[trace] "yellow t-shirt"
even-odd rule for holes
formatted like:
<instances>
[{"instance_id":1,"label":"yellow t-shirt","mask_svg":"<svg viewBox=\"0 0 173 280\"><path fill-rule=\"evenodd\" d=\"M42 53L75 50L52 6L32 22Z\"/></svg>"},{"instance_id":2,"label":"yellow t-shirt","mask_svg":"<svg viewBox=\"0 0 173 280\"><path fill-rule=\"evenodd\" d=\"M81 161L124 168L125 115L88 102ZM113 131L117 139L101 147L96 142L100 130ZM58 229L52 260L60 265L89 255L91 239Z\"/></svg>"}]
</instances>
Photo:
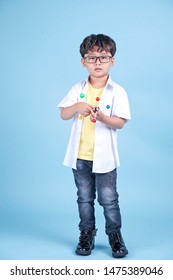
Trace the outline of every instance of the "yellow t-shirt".
<instances>
[{"instance_id":1,"label":"yellow t-shirt","mask_svg":"<svg viewBox=\"0 0 173 280\"><path fill-rule=\"evenodd\" d=\"M93 160L94 147L95 129L95 123L91 122L90 117L90 116L84 118L83 123L80 140L80 143L78 153L78 158L80 159L89 160ZM96 100L97 96L100 100L102 94L103 88L98 88L100 89L93 88L91 84L89 83L86 101L89 104L95 106L99 106L99 101Z\"/></svg>"}]
</instances>

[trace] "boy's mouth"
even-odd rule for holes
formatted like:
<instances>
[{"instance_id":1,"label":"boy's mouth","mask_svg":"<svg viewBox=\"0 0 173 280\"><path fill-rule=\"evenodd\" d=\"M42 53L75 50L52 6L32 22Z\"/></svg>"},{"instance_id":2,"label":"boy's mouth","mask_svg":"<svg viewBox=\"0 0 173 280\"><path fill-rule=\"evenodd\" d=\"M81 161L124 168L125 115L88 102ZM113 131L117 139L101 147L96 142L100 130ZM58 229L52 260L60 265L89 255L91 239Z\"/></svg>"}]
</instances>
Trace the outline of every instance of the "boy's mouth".
<instances>
[{"instance_id":1,"label":"boy's mouth","mask_svg":"<svg viewBox=\"0 0 173 280\"><path fill-rule=\"evenodd\" d=\"M103 69L101 68L95 68L95 71L101 71Z\"/></svg>"}]
</instances>

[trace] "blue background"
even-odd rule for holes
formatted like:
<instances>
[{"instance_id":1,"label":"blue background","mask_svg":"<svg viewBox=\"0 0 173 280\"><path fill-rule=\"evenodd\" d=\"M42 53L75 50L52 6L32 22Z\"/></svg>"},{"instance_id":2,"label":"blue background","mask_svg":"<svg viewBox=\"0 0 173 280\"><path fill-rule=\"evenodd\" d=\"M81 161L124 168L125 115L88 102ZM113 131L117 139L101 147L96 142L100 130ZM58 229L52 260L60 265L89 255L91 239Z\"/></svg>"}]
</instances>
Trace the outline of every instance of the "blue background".
<instances>
[{"instance_id":1,"label":"blue background","mask_svg":"<svg viewBox=\"0 0 173 280\"><path fill-rule=\"evenodd\" d=\"M0 259L82 259L73 253L78 240L78 215L76 201L76 189L74 185L71 170L62 165L64 156L70 133L71 121L62 121L56 106L73 84L86 78L88 74L80 64L79 46L84 37L92 33L104 33L114 38L117 44L117 53L115 57L115 66L110 72L112 79L124 87L128 94L131 107L132 119L119 134L119 148L121 163L118 175L118 186L123 223L123 235L130 252L126 259L173 259L173 179L172 165L173 137L172 115L173 89L172 69L173 57L172 53L173 47L172 27L173 23L173 2L169 0L125 0L89 1L23 0L0 0L0 118L1 122L0 145ZM101 206L96 203L97 227L96 249L87 259L111 259L111 252L104 230L104 220Z\"/></svg>"}]
</instances>

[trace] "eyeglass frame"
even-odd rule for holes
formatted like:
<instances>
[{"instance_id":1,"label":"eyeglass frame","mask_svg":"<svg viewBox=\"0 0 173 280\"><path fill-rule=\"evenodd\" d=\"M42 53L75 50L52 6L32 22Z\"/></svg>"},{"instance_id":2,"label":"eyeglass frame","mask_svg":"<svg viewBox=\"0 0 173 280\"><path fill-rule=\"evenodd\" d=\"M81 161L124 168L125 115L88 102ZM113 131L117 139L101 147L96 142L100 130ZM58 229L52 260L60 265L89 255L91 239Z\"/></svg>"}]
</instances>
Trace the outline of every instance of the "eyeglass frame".
<instances>
[{"instance_id":1,"label":"eyeglass frame","mask_svg":"<svg viewBox=\"0 0 173 280\"><path fill-rule=\"evenodd\" d=\"M84 57L84 59L87 63L92 64L96 63L99 58L100 63L109 63L111 58L114 58L111 56L103 56L105 55L99 56L91 56L93 55ZM93 62L88 62L86 59L88 58L91 57L95 58L95 61ZM105 62L102 62L100 59L103 57L109 58L109 61Z\"/></svg>"}]
</instances>

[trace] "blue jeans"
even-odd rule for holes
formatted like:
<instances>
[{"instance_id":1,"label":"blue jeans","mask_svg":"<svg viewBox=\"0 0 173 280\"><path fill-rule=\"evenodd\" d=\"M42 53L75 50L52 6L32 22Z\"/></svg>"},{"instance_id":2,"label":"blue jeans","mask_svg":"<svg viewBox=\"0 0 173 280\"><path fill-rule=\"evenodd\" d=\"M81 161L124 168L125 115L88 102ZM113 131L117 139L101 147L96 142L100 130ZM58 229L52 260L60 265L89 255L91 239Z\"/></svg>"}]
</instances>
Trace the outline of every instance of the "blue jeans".
<instances>
[{"instance_id":1,"label":"blue jeans","mask_svg":"<svg viewBox=\"0 0 173 280\"><path fill-rule=\"evenodd\" d=\"M117 170L115 169L110 172L106 173L93 173L92 168L93 162L91 161L77 159L77 170L72 169L74 176L75 182L77 189L77 194L78 198L77 200L80 220L79 227L80 230L91 230L95 229L95 218L94 201L96 197L96 190L97 192L97 198L100 205L103 206L105 219L105 226L106 234L110 235L109 234L116 231L116 230L121 228L121 217L118 199L118 195L116 186L117 174Z\"/></svg>"}]
</instances>

